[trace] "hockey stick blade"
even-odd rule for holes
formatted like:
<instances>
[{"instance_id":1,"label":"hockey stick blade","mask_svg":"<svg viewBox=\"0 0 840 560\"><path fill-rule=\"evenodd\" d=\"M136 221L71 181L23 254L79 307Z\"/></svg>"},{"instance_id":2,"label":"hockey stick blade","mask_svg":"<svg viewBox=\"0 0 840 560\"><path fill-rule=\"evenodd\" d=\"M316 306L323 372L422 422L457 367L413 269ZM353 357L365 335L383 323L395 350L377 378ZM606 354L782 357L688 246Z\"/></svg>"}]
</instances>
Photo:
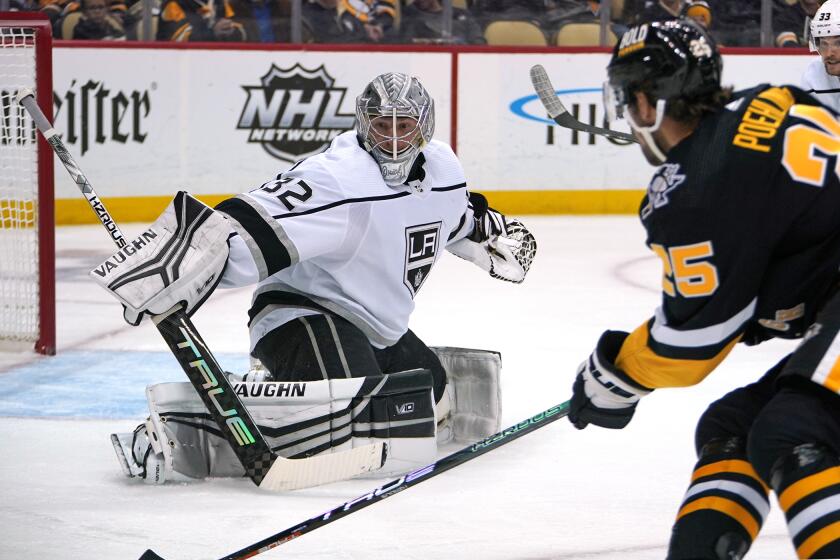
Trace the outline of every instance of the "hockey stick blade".
<instances>
[{"instance_id":1,"label":"hockey stick blade","mask_svg":"<svg viewBox=\"0 0 840 560\"><path fill-rule=\"evenodd\" d=\"M274 453L240 399L235 393L225 373L182 308L177 305L167 312L151 318L203 402L225 439L231 446L249 478L261 488L274 491L294 490L347 479L380 468L384 463L388 449L382 441L357 448L321 456L296 459L287 459ZM118 248L123 248L128 244L117 224L112 218L49 120L40 109L31 90L23 89L17 93L17 102L24 107L45 139L59 158Z\"/></svg>"},{"instance_id":2,"label":"hockey stick blade","mask_svg":"<svg viewBox=\"0 0 840 560\"><path fill-rule=\"evenodd\" d=\"M583 123L574 118L565 108L556 93L547 73L542 65L534 65L530 71L530 76L533 87L549 116L555 123L562 127L592 134L599 135L625 141L638 142L633 135Z\"/></svg>"},{"instance_id":3,"label":"hockey stick blade","mask_svg":"<svg viewBox=\"0 0 840 560\"><path fill-rule=\"evenodd\" d=\"M235 552L225 556L219 560L243 560L265 552L384 499L389 497L471 460L568 415L570 402L568 401L543 411L536 415L445 457L429 465L413 471L350 501L344 503L328 511ZM163 560L149 549L139 560Z\"/></svg>"}]
</instances>

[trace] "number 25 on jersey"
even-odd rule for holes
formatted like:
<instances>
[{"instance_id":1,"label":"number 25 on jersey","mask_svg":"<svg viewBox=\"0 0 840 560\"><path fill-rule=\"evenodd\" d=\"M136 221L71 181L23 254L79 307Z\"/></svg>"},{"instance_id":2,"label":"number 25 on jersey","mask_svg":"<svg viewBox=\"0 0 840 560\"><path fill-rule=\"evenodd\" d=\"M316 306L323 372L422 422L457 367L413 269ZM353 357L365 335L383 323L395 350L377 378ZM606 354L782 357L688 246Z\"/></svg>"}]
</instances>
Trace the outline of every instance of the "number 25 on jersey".
<instances>
[{"instance_id":1,"label":"number 25 on jersey","mask_svg":"<svg viewBox=\"0 0 840 560\"><path fill-rule=\"evenodd\" d=\"M705 297L711 295L717 290L719 283L717 268L710 262L714 254L711 241L704 242L667 248L659 244L650 244L651 249L661 258L663 265L663 274L662 289L668 295L675 298L678 294L686 298Z\"/></svg>"},{"instance_id":2,"label":"number 25 on jersey","mask_svg":"<svg viewBox=\"0 0 840 560\"><path fill-rule=\"evenodd\" d=\"M799 182L819 187L824 185L830 156L840 155L840 124L830 112L823 107L806 105L794 105L789 112L791 116L798 117L812 124L797 124L786 130L782 163L792 178ZM840 176L840 158L833 171Z\"/></svg>"}]
</instances>

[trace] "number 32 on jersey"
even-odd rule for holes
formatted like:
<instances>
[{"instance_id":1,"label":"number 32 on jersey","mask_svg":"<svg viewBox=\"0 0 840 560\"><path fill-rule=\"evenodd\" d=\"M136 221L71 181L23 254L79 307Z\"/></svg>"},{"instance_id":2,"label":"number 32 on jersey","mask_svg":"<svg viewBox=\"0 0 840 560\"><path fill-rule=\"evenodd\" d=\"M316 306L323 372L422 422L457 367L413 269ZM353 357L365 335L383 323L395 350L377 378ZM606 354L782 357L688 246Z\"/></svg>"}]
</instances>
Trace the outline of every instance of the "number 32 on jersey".
<instances>
[{"instance_id":1,"label":"number 32 on jersey","mask_svg":"<svg viewBox=\"0 0 840 560\"><path fill-rule=\"evenodd\" d=\"M714 252L711 241L704 242L667 248L659 244L650 244L651 249L661 258L663 265L663 272L662 289L668 295L675 298L677 294L687 298L705 297L714 293L719 285L718 269L711 262Z\"/></svg>"}]
</instances>

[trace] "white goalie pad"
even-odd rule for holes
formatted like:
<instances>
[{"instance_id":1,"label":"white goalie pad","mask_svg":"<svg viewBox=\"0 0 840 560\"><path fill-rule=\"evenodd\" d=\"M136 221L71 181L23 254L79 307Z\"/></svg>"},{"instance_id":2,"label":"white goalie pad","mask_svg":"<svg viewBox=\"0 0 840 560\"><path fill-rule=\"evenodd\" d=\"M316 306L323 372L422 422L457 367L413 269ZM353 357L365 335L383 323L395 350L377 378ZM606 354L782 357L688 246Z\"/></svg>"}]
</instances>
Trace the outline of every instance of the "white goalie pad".
<instances>
[{"instance_id":1,"label":"white goalie pad","mask_svg":"<svg viewBox=\"0 0 840 560\"><path fill-rule=\"evenodd\" d=\"M448 420L438 415L438 429L443 432L438 438L438 443L446 443L447 439L445 431L449 430L449 438L462 443L472 443L500 431L502 409L500 377L501 373L501 356L498 352L483 350L448 347L431 347L440 360L447 374L447 392L450 397ZM443 411L447 407L447 403L438 403L438 410Z\"/></svg>"},{"instance_id":2,"label":"white goalie pad","mask_svg":"<svg viewBox=\"0 0 840 560\"><path fill-rule=\"evenodd\" d=\"M273 450L282 457L298 458L346 450L384 439L388 446L388 457L383 467L369 476L388 476L418 468L434 461L436 452L434 405L430 373L426 370L414 370L389 375L307 382L234 382L233 387ZM245 475L244 470L190 383L164 383L150 386L146 390L150 410L147 431L154 453L162 455L167 480L199 479L207 477L237 477Z\"/></svg>"}]
</instances>

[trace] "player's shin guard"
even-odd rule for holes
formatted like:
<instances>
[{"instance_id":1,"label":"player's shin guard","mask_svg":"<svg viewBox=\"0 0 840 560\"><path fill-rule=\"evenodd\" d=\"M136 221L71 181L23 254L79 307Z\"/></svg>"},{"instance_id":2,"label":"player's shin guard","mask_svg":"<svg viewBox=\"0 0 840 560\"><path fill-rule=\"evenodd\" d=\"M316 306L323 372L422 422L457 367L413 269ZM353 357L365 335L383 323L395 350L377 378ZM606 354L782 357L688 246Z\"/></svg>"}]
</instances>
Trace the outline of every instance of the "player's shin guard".
<instances>
[{"instance_id":1,"label":"player's shin guard","mask_svg":"<svg viewBox=\"0 0 840 560\"><path fill-rule=\"evenodd\" d=\"M840 558L840 459L828 449L815 444L802 444L793 449L790 454L779 459L772 468L771 481L787 520L788 528L799 558Z\"/></svg>"},{"instance_id":2,"label":"player's shin guard","mask_svg":"<svg viewBox=\"0 0 840 560\"><path fill-rule=\"evenodd\" d=\"M769 511L768 489L747 460L743 439L733 437L714 440L703 447L673 528L667 560L737 560L743 557L756 537Z\"/></svg>"}]
</instances>

